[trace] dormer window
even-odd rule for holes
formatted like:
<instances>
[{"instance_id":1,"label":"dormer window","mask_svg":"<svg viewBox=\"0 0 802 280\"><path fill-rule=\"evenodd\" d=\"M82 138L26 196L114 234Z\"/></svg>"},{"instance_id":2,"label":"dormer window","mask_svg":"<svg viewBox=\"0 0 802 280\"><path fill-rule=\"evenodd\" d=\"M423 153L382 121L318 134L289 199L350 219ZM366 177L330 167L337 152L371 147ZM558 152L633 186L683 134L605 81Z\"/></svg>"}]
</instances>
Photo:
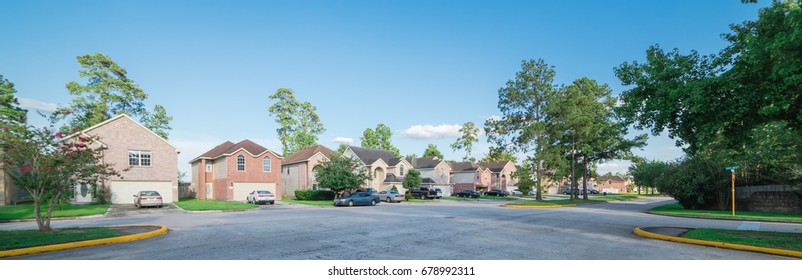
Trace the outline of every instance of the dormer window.
<instances>
[{"instance_id":1,"label":"dormer window","mask_svg":"<svg viewBox=\"0 0 802 280\"><path fill-rule=\"evenodd\" d=\"M402 166L404 165L400 166L400 171L399 173L401 178L402 177L404 176L404 166Z\"/></svg>"}]
</instances>

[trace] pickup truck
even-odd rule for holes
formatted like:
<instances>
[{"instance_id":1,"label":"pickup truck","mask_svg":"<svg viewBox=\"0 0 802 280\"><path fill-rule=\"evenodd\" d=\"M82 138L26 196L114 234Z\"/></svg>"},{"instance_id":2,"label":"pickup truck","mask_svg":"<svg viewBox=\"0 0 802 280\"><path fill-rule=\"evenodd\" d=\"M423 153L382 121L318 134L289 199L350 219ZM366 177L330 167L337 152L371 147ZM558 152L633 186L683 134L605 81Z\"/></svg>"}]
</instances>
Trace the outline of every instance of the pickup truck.
<instances>
[{"instance_id":1,"label":"pickup truck","mask_svg":"<svg viewBox=\"0 0 802 280\"><path fill-rule=\"evenodd\" d=\"M422 199L433 199L437 198L438 195L436 191L425 187L420 187L422 188L409 190L408 192L412 194L413 198Z\"/></svg>"}]
</instances>

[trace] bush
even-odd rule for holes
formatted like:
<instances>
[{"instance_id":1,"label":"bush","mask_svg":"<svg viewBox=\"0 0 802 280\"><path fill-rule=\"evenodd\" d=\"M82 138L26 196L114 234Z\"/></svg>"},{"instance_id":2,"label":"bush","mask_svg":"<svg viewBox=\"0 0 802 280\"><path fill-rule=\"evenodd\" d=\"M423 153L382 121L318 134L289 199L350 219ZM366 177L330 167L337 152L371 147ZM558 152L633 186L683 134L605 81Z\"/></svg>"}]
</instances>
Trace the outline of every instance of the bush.
<instances>
[{"instance_id":1,"label":"bush","mask_svg":"<svg viewBox=\"0 0 802 280\"><path fill-rule=\"evenodd\" d=\"M672 163L666 168L655 184L660 192L670 195L675 199L686 209L715 209L724 210L729 206L730 197L728 172L724 169L724 165L697 157L687 158L680 161Z\"/></svg>"},{"instance_id":2,"label":"bush","mask_svg":"<svg viewBox=\"0 0 802 280\"><path fill-rule=\"evenodd\" d=\"M333 200L335 196L335 192L328 190L296 190L295 195L297 200L307 200L312 201Z\"/></svg>"},{"instance_id":3,"label":"bush","mask_svg":"<svg viewBox=\"0 0 802 280\"><path fill-rule=\"evenodd\" d=\"M406 192L404 196L405 196L405 200L407 201L411 201L413 198L412 194L410 193L412 192L407 191L409 192Z\"/></svg>"}]
</instances>

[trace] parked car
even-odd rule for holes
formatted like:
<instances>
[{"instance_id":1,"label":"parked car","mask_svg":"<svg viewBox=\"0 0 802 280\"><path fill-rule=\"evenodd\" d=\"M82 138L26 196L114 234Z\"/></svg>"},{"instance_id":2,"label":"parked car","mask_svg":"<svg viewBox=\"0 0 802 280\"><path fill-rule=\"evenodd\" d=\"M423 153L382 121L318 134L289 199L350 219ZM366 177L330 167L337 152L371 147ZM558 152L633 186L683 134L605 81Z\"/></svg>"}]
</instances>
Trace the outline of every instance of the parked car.
<instances>
[{"instance_id":1,"label":"parked car","mask_svg":"<svg viewBox=\"0 0 802 280\"><path fill-rule=\"evenodd\" d=\"M435 189L436 195L436 197L434 198L438 199L442 198L442 190L438 188Z\"/></svg>"},{"instance_id":2,"label":"parked car","mask_svg":"<svg viewBox=\"0 0 802 280\"><path fill-rule=\"evenodd\" d=\"M274 204L275 202L275 195L269 191L265 190L257 190L248 194L246 199L247 203L262 204Z\"/></svg>"},{"instance_id":3,"label":"parked car","mask_svg":"<svg viewBox=\"0 0 802 280\"><path fill-rule=\"evenodd\" d=\"M411 193L412 197L418 199L433 199L437 198L438 195L436 191L425 187L422 187L418 189L411 189L406 192Z\"/></svg>"},{"instance_id":4,"label":"parked car","mask_svg":"<svg viewBox=\"0 0 802 280\"><path fill-rule=\"evenodd\" d=\"M457 197L470 198L479 198L480 196L481 195L477 192L473 190L464 190L453 195Z\"/></svg>"},{"instance_id":5,"label":"parked car","mask_svg":"<svg viewBox=\"0 0 802 280\"><path fill-rule=\"evenodd\" d=\"M372 194L374 194L378 191L374 188L368 188L364 191Z\"/></svg>"},{"instance_id":6,"label":"parked car","mask_svg":"<svg viewBox=\"0 0 802 280\"><path fill-rule=\"evenodd\" d=\"M573 192L572 191L571 189L566 189L564 190L563 190L562 194L569 195ZM575 193L579 193L578 190L574 190Z\"/></svg>"},{"instance_id":7,"label":"parked car","mask_svg":"<svg viewBox=\"0 0 802 280\"><path fill-rule=\"evenodd\" d=\"M511 195L515 195L518 196L523 195L523 193L517 189L515 189L511 191Z\"/></svg>"},{"instance_id":8,"label":"parked car","mask_svg":"<svg viewBox=\"0 0 802 280\"><path fill-rule=\"evenodd\" d=\"M393 202L399 202L399 203L405 199L403 194L398 193L397 191L390 190L388 191L382 191L377 194L376 194L380 199L380 200L384 201L388 203Z\"/></svg>"},{"instance_id":9,"label":"parked car","mask_svg":"<svg viewBox=\"0 0 802 280\"><path fill-rule=\"evenodd\" d=\"M153 206L161 208L163 207L163 199L159 192L155 191L140 191L137 195L133 195L134 199L134 205L138 208L149 206Z\"/></svg>"},{"instance_id":10,"label":"parked car","mask_svg":"<svg viewBox=\"0 0 802 280\"><path fill-rule=\"evenodd\" d=\"M484 193L485 196L506 196L508 195L506 191L505 190L497 189L493 189L489 191Z\"/></svg>"},{"instance_id":11,"label":"parked car","mask_svg":"<svg viewBox=\"0 0 802 280\"><path fill-rule=\"evenodd\" d=\"M374 206L380 203L380 198L376 195L366 192L358 192L344 198L334 199L334 206L346 206L365 205L369 205Z\"/></svg>"}]
</instances>

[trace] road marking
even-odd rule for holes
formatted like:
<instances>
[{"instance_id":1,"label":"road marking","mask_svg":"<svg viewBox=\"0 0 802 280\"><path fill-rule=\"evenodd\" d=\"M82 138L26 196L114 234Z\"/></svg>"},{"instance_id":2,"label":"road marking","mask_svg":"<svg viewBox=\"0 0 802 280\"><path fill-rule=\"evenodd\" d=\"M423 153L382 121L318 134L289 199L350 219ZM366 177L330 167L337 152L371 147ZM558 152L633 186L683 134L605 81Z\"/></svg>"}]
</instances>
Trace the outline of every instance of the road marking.
<instances>
[{"instance_id":1,"label":"road marking","mask_svg":"<svg viewBox=\"0 0 802 280\"><path fill-rule=\"evenodd\" d=\"M737 230L746 230L759 231L760 227L760 222L743 222L738 226Z\"/></svg>"}]
</instances>

